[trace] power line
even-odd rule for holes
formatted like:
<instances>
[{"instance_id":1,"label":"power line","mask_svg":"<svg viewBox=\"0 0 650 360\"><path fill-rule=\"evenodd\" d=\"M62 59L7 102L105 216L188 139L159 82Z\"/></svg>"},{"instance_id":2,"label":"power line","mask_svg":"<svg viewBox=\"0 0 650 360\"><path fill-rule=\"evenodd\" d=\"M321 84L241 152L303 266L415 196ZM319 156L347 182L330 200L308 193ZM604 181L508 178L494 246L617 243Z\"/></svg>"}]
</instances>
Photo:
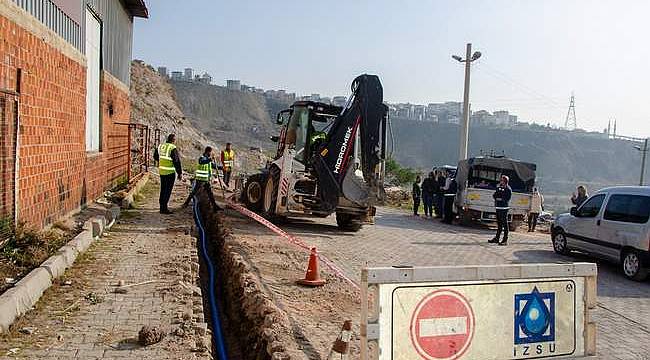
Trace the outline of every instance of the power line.
<instances>
[{"instance_id":1,"label":"power line","mask_svg":"<svg viewBox=\"0 0 650 360\"><path fill-rule=\"evenodd\" d=\"M562 105L552 98L545 95L533 89L519 81L511 77L505 73L491 66L483 60L478 63L477 69L486 73L486 74L511 85L517 88L523 92L533 96L533 98L546 102L551 107L558 109L564 109Z\"/></svg>"}]
</instances>

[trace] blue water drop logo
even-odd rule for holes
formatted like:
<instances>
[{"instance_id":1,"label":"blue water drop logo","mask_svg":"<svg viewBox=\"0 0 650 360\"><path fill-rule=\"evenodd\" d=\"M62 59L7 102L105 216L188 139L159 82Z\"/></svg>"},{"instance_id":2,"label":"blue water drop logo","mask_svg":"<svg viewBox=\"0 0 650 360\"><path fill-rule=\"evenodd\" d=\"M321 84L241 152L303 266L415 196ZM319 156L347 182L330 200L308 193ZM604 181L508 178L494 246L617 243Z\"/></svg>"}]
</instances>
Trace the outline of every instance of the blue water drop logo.
<instances>
[{"instance_id":1,"label":"blue water drop logo","mask_svg":"<svg viewBox=\"0 0 650 360\"><path fill-rule=\"evenodd\" d=\"M540 335L544 333L548 327L550 322L550 314L547 307L536 288L532 292L533 298L524 306L522 313L524 316L524 325L522 330L528 335Z\"/></svg>"},{"instance_id":2,"label":"blue water drop logo","mask_svg":"<svg viewBox=\"0 0 650 360\"><path fill-rule=\"evenodd\" d=\"M536 286L530 293L519 294L515 294L515 344L520 344L537 342L554 341L555 337L554 313L555 311L555 298L554 293L540 293Z\"/></svg>"}]
</instances>

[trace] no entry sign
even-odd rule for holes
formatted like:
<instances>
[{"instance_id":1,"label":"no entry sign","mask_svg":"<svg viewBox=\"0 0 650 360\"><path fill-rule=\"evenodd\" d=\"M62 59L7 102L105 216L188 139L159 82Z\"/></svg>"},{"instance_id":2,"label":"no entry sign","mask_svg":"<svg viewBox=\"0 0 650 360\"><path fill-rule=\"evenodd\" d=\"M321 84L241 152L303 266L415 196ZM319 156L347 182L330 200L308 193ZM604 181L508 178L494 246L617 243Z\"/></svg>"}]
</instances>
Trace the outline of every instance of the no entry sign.
<instances>
[{"instance_id":1,"label":"no entry sign","mask_svg":"<svg viewBox=\"0 0 650 360\"><path fill-rule=\"evenodd\" d=\"M475 322L473 311L470 304L462 295L455 291L447 289L442 289L433 292L421 300L417 306L412 316L410 328L412 344L423 359L434 360L442 359L451 360L459 358L469 347L474 332Z\"/></svg>"},{"instance_id":2,"label":"no entry sign","mask_svg":"<svg viewBox=\"0 0 650 360\"><path fill-rule=\"evenodd\" d=\"M596 264L575 263L571 264L521 264L490 266L369 268L362 271L361 344L361 360L489 360L514 359L573 358L595 354L595 327L590 313L596 305Z\"/></svg>"}]
</instances>

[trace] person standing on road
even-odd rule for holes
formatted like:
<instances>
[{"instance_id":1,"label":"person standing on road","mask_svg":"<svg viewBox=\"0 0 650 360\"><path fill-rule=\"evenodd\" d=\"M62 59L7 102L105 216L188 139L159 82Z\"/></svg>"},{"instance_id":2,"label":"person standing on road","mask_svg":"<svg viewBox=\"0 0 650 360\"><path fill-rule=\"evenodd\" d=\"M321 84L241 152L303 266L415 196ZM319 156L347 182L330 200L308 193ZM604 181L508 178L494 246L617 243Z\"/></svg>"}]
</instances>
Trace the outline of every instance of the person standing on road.
<instances>
[{"instance_id":1,"label":"person standing on road","mask_svg":"<svg viewBox=\"0 0 650 360\"><path fill-rule=\"evenodd\" d=\"M439 174L437 170L434 170L433 183L433 205L435 213L435 217L440 217L442 213L441 208L440 202L441 196L441 187L439 181L438 183Z\"/></svg>"},{"instance_id":2,"label":"person standing on road","mask_svg":"<svg viewBox=\"0 0 650 360\"><path fill-rule=\"evenodd\" d=\"M588 195L586 187L580 184L577 188L577 194L575 193L572 194L571 201L575 206L580 207L580 206L588 197Z\"/></svg>"},{"instance_id":3,"label":"person standing on road","mask_svg":"<svg viewBox=\"0 0 650 360\"><path fill-rule=\"evenodd\" d=\"M169 134L165 143L162 143L154 152L154 160L158 162L158 168L161 182L160 189L159 203L160 207L160 213L165 214L171 214L171 212L168 208L168 203L170 199L177 173L178 180L182 180L182 168L179 153L175 144L175 134Z\"/></svg>"},{"instance_id":4,"label":"person standing on road","mask_svg":"<svg viewBox=\"0 0 650 360\"><path fill-rule=\"evenodd\" d=\"M212 147L207 146L204 151L203 155L198 160L198 165L194 175L194 181L191 192L182 207L188 206L192 198L202 189L207 192L208 197L214 211L221 211L221 209L216 202L212 191L211 184L210 185L213 175L213 170L217 169L215 158Z\"/></svg>"},{"instance_id":5,"label":"person standing on road","mask_svg":"<svg viewBox=\"0 0 650 360\"><path fill-rule=\"evenodd\" d=\"M221 161L223 168L223 178L226 188L229 188L229 184L234 164L235 155L234 151L231 147L231 143L228 142L225 149L221 151Z\"/></svg>"},{"instance_id":6,"label":"person standing on road","mask_svg":"<svg viewBox=\"0 0 650 360\"><path fill-rule=\"evenodd\" d=\"M528 217L528 232L534 232L536 227L538 218L540 214L543 210L543 196L539 193L537 188L535 187L533 190L531 201L531 210Z\"/></svg>"},{"instance_id":7,"label":"person standing on road","mask_svg":"<svg viewBox=\"0 0 650 360\"><path fill-rule=\"evenodd\" d=\"M429 217L433 216L433 204L435 193L435 188L434 190L435 184L434 173L430 172L427 178L424 179L422 183L422 197L423 199L425 216L429 216Z\"/></svg>"},{"instance_id":8,"label":"person standing on road","mask_svg":"<svg viewBox=\"0 0 650 360\"><path fill-rule=\"evenodd\" d=\"M442 218L444 213L444 201L445 195L444 197L445 191L444 191L446 184L446 178L444 172L439 170L437 178L437 186L438 190L437 195L437 206L438 208L436 212L438 218Z\"/></svg>"},{"instance_id":9,"label":"person standing on road","mask_svg":"<svg viewBox=\"0 0 650 360\"><path fill-rule=\"evenodd\" d=\"M420 183L421 179L419 175L416 178L415 182L413 183L412 190L413 208L414 216L419 216L418 212L419 210L420 203L421 197L421 190Z\"/></svg>"},{"instance_id":10,"label":"person standing on road","mask_svg":"<svg viewBox=\"0 0 650 360\"><path fill-rule=\"evenodd\" d=\"M509 202L512 195L512 189L508 184L510 179L505 175L501 175L500 181L495 192L494 191L493 197L495 202L495 206L497 222L497 227L498 225L496 236L487 242L491 243L498 243L498 245L507 245L509 232L508 223ZM503 230L503 238L500 242L500 237Z\"/></svg>"},{"instance_id":11,"label":"person standing on road","mask_svg":"<svg viewBox=\"0 0 650 360\"><path fill-rule=\"evenodd\" d=\"M456 179L451 175L453 174L448 174L447 177L446 184L444 188L444 217L443 222L448 224L452 224L454 216L453 208L454 206L454 200L456 195L457 189L457 183Z\"/></svg>"}]
</instances>

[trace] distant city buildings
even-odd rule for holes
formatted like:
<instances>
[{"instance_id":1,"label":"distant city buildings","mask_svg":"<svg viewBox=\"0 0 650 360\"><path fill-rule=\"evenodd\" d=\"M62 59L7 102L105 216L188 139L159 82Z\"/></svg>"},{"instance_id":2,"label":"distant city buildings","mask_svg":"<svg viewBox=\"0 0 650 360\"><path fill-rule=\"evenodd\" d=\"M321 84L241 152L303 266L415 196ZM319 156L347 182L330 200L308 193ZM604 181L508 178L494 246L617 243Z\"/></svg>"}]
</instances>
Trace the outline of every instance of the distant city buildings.
<instances>
[{"instance_id":1,"label":"distant city buildings","mask_svg":"<svg viewBox=\"0 0 650 360\"><path fill-rule=\"evenodd\" d=\"M193 81L194 79L194 77L193 72L194 72L192 68L185 68L184 71L184 80L187 81Z\"/></svg>"},{"instance_id":2,"label":"distant city buildings","mask_svg":"<svg viewBox=\"0 0 650 360\"><path fill-rule=\"evenodd\" d=\"M462 117L462 102L448 101L439 103L430 103L426 105L406 103L387 104L389 108L389 116L396 121L404 120L458 124ZM308 95L299 96L294 92L289 93L286 89L268 90L244 84L238 79L227 79L225 87L232 91L238 91L258 94L266 98L288 103L292 103L297 100L320 102L344 107L349 99L345 96L334 96L330 97L315 93ZM505 110L499 110L492 113L485 110L470 111L470 120L471 124L507 127L517 125L518 117ZM171 76L167 67L161 65L157 70L161 77L169 78L173 81L182 81L206 84L212 84L213 77L205 71L201 76L192 68L188 67L180 71L171 71Z\"/></svg>"},{"instance_id":3,"label":"distant city buildings","mask_svg":"<svg viewBox=\"0 0 650 360\"><path fill-rule=\"evenodd\" d=\"M211 84L212 80L212 76L211 76L206 72L205 71L201 77L200 76L199 82L206 84Z\"/></svg>"},{"instance_id":4,"label":"distant city buildings","mask_svg":"<svg viewBox=\"0 0 650 360\"><path fill-rule=\"evenodd\" d=\"M470 117L470 122L474 124L490 125L501 126L512 126L516 125L518 119L516 115L511 115L508 111L502 110L491 113L485 110L481 110L472 113Z\"/></svg>"},{"instance_id":5,"label":"distant city buildings","mask_svg":"<svg viewBox=\"0 0 650 360\"><path fill-rule=\"evenodd\" d=\"M427 105L423 105L407 103L389 104L389 114L392 118L407 119L407 120L436 122L449 123L458 123L461 116L461 102L446 102L444 103L431 103Z\"/></svg>"},{"instance_id":6,"label":"distant city buildings","mask_svg":"<svg viewBox=\"0 0 650 360\"><path fill-rule=\"evenodd\" d=\"M242 89L241 81L240 80L230 79L231 80L226 80L226 85L227 89L235 91L241 91Z\"/></svg>"},{"instance_id":7,"label":"distant city buildings","mask_svg":"<svg viewBox=\"0 0 650 360\"><path fill-rule=\"evenodd\" d=\"M171 71L171 76L167 67L161 66L157 68L158 74L162 77L176 81L195 82L207 84L211 84L213 78L206 72L204 72L203 75L195 74L194 69L189 67L184 69L181 71Z\"/></svg>"},{"instance_id":8,"label":"distant city buildings","mask_svg":"<svg viewBox=\"0 0 650 360\"><path fill-rule=\"evenodd\" d=\"M462 118L462 102L453 102L435 103L430 103L426 106L417 104L405 103L389 104L389 114L391 118L398 120L404 119L406 120L458 124ZM512 126L516 125L518 119L516 115L511 114L507 111L501 110L491 113L485 110L471 112L470 118L470 122L474 124L478 124L498 126Z\"/></svg>"},{"instance_id":9,"label":"distant city buildings","mask_svg":"<svg viewBox=\"0 0 650 360\"><path fill-rule=\"evenodd\" d=\"M347 101L347 97L345 96L335 96L333 97L332 98L332 103L333 105L342 107L346 105Z\"/></svg>"}]
</instances>

